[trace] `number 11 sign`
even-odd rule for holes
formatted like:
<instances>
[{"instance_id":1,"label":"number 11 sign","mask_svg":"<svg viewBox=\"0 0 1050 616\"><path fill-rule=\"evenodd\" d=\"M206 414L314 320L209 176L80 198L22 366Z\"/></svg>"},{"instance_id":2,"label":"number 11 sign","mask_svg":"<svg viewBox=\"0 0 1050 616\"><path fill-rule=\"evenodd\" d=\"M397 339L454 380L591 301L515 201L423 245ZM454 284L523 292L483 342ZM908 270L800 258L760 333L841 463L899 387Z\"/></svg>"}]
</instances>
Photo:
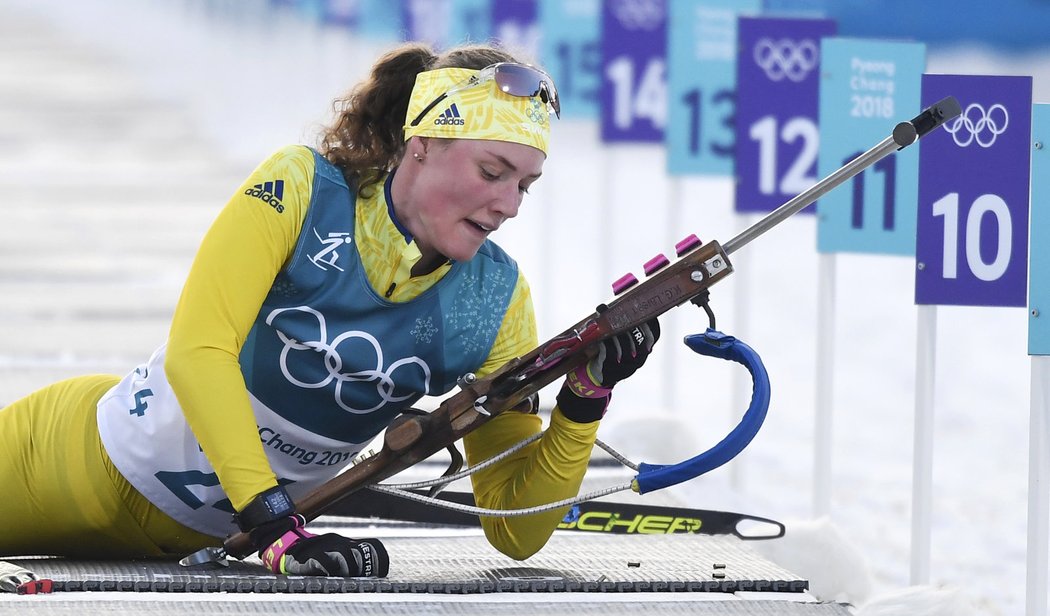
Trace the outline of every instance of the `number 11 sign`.
<instances>
[{"instance_id":1,"label":"number 11 sign","mask_svg":"<svg viewBox=\"0 0 1050 616\"><path fill-rule=\"evenodd\" d=\"M823 139L818 159L819 176L825 177L858 156L898 122L912 119L921 108L921 78L925 65L925 47L920 43L832 37L823 39L822 54L819 122ZM817 205L818 223L818 249L822 252L855 252L914 256L918 183L918 154L921 144L880 160L869 169L853 177L849 188L831 192L821 197Z\"/></svg>"},{"instance_id":2,"label":"number 11 sign","mask_svg":"<svg viewBox=\"0 0 1050 616\"><path fill-rule=\"evenodd\" d=\"M923 75L922 98L924 107L948 95L957 97L963 113L925 137L920 148L916 264L916 304L999 306L1026 306L1032 91L1032 77L936 75Z\"/></svg>"}]
</instances>

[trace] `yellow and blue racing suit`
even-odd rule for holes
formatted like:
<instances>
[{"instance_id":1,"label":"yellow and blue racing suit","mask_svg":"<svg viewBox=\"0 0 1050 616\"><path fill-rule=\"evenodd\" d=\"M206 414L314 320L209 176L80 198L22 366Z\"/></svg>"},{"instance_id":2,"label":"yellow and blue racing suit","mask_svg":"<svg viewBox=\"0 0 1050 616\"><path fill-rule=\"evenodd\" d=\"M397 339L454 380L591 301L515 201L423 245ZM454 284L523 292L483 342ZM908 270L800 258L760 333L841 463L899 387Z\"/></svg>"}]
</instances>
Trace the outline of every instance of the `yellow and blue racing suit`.
<instances>
[{"instance_id":1,"label":"yellow and blue racing suit","mask_svg":"<svg viewBox=\"0 0 1050 616\"><path fill-rule=\"evenodd\" d=\"M15 488L13 497L0 500L0 516L9 531L0 536L0 553L110 557L175 555L212 544L233 529L229 514L281 480L297 496L333 475L400 411L424 394L446 393L464 371L484 376L538 344L529 287L511 259L489 242L471 262L447 263L422 277L410 274L421 253L391 210L388 181L366 194L354 194L334 167L307 147L291 146L266 159L249 177L219 215L201 244L175 313L167 344L125 378L98 374L57 383L0 409L0 477ZM598 426L571 422L555 409L544 437L503 462L472 477L479 505L496 508L524 508L577 494ZM494 546L515 558L526 558L544 545L565 511L514 518L482 518L487 537ZM468 462L476 463L541 430L540 417L508 411L464 438Z\"/></svg>"}]
</instances>

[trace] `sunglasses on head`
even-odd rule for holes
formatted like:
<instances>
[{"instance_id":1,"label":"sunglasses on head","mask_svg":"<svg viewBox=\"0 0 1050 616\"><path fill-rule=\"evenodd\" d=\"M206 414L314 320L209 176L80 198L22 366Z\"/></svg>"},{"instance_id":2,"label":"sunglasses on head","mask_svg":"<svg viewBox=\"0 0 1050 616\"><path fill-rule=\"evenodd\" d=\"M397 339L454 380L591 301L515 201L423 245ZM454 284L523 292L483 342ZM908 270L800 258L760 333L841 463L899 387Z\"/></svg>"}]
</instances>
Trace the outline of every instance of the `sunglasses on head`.
<instances>
[{"instance_id":1,"label":"sunglasses on head","mask_svg":"<svg viewBox=\"0 0 1050 616\"><path fill-rule=\"evenodd\" d=\"M560 120L560 104L553 80L548 74L537 68L520 63L500 62L485 67L469 78L455 85L436 98L421 111L409 125L417 126L426 114L442 101L452 94L478 86L490 80L495 80L498 88L504 93L519 97L539 97Z\"/></svg>"}]
</instances>

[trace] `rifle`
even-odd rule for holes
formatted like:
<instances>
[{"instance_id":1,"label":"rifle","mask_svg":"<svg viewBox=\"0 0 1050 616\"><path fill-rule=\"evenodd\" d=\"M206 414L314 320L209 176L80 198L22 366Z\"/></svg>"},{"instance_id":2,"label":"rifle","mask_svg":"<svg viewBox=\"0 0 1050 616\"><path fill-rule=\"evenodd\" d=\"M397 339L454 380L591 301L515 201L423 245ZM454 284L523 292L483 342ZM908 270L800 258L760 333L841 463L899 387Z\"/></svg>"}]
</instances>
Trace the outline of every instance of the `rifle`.
<instances>
[{"instance_id":1,"label":"rifle","mask_svg":"<svg viewBox=\"0 0 1050 616\"><path fill-rule=\"evenodd\" d=\"M676 245L677 261L647 264L647 278L640 282L630 274L614 283L615 300L598 306L595 312L520 358L514 359L483 379L469 373L460 379L460 390L427 415L401 415L387 428L382 449L317 488L296 504L298 513L309 522L358 490L393 476L440 451L503 412L525 402L539 390L595 356L599 342L639 326L679 305L695 300L704 301L708 288L734 271L728 256L842 183L893 152L905 148L962 111L955 97L948 97L927 108L910 121L898 123L889 137L804 191L722 245L714 241L703 244L693 235ZM729 460L733 455L695 465L698 457L677 465L654 466L644 465L633 487L640 493L686 480ZM224 561L227 555L242 559L256 550L247 532L239 532L228 537L221 548L206 548L181 560L183 566ZM648 471L661 475L657 481L644 481Z\"/></svg>"}]
</instances>

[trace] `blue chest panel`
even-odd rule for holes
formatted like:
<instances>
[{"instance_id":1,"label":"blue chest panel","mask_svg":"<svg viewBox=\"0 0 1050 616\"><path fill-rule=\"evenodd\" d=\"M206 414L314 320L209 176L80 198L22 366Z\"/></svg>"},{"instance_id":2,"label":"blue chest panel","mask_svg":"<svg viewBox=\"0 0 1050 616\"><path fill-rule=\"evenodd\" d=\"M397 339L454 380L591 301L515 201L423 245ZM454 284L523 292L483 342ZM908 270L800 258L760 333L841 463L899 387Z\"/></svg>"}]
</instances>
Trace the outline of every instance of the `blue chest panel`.
<instances>
[{"instance_id":1,"label":"blue chest panel","mask_svg":"<svg viewBox=\"0 0 1050 616\"><path fill-rule=\"evenodd\" d=\"M342 442L361 443L374 437L399 413L424 395L440 395L451 391L460 375L477 370L489 354L517 281L517 265L496 246L487 242L472 260L455 264L439 282L412 301L400 303L387 302L371 288L356 248L354 236L355 198L337 169L315 153L316 167L311 204L292 260L278 275L242 350L240 361L249 392L273 411L309 431Z\"/></svg>"}]
</instances>

